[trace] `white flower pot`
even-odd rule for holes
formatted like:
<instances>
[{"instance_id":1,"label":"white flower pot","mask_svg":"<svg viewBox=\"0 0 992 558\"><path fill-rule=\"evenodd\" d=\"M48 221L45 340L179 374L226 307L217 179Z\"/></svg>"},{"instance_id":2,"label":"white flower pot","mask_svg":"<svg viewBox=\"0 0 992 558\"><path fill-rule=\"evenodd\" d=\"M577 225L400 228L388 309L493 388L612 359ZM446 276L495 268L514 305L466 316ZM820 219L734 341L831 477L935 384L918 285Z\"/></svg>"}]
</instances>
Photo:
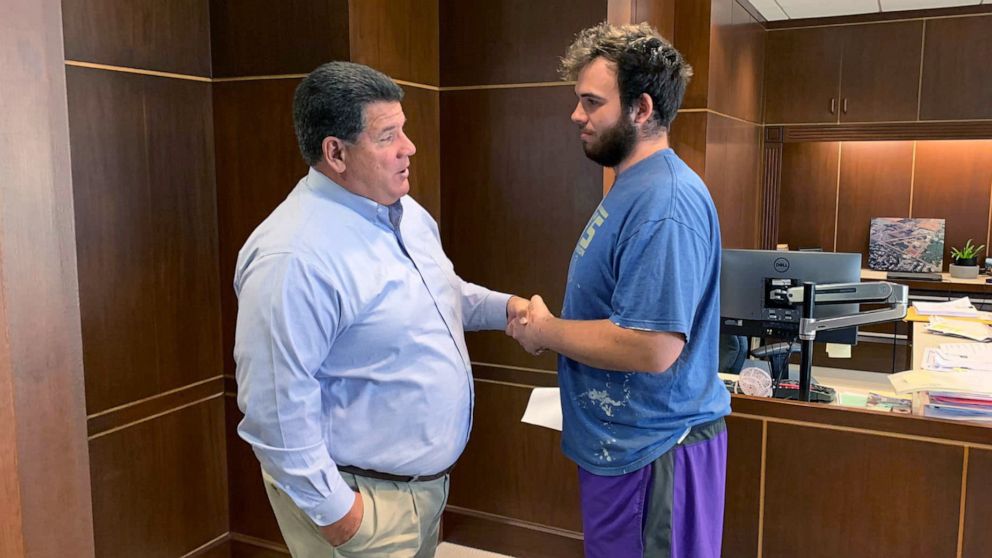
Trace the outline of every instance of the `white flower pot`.
<instances>
[{"instance_id":1,"label":"white flower pot","mask_svg":"<svg viewBox=\"0 0 992 558\"><path fill-rule=\"evenodd\" d=\"M979 268L977 265L969 266L960 266L950 263L949 270L951 277L962 279L974 279L978 277L979 272Z\"/></svg>"}]
</instances>

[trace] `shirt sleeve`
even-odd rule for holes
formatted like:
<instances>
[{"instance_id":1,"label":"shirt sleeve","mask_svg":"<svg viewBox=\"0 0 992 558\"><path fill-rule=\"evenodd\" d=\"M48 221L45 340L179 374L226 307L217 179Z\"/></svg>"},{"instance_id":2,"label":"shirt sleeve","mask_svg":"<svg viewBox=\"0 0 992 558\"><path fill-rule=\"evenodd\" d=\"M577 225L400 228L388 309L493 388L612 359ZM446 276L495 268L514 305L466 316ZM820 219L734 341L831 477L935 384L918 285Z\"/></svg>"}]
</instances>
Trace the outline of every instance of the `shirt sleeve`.
<instances>
[{"instance_id":1,"label":"shirt sleeve","mask_svg":"<svg viewBox=\"0 0 992 558\"><path fill-rule=\"evenodd\" d=\"M644 223L632 236L621 242L616 254L617 283L611 302L613 311L609 320L623 328L683 334L688 343L694 318L705 284L705 274L710 256L702 237L685 225L672 219Z\"/></svg>"},{"instance_id":2,"label":"shirt sleeve","mask_svg":"<svg viewBox=\"0 0 992 558\"><path fill-rule=\"evenodd\" d=\"M484 287L459 279L461 286L461 299L463 314L463 326L466 331L493 330L504 330L507 325L507 305L511 295L490 290Z\"/></svg>"},{"instance_id":3,"label":"shirt sleeve","mask_svg":"<svg viewBox=\"0 0 992 558\"><path fill-rule=\"evenodd\" d=\"M343 517L353 505L354 493L342 479L323 439L323 432L330 427L322 416L321 391L315 373L326 358L333 340L352 319L337 288L309 265L292 254L275 254L262 257L248 264L239 275L236 285L239 301L234 354L237 367L238 404L245 416L238 428L239 435L251 445L263 468L283 491L318 525L328 525Z\"/></svg>"}]
</instances>

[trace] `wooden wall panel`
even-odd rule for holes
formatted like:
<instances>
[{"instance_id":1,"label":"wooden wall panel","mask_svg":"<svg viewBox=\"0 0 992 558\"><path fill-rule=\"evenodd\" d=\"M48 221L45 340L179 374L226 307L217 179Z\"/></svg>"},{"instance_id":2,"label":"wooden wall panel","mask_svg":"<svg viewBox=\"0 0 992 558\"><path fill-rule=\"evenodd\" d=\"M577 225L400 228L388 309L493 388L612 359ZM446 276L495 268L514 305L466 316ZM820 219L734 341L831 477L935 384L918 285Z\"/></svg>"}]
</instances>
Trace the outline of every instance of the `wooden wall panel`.
<instances>
[{"instance_id":1,"label":"wooden wall panel","mask_svg":"<svg viewBox=\"0 0 992 558\"><path fill-rule=\"evenodd\" d=\"M711 58L711 45L710 38L712 7L710 1L695 1L691 2L676 2L674 10L674 37L669 37L674 45L693 68L694 74L687 88L682 105L684 109L704 108L708 107L708 93L710 88Z\"/></svg>"},{"instance_id":2,"label":"wooden wall panel","mask_svg":"<svg viewBox=\"0 0 992 558\"><path fill-rule=\"evenodd\" d=\"M449 505L577 532L582 530L579 502L577 466L560 452L560 432L519 422L530 396L530 388L487 381L476 381L475 421L468 446L452 472Z\"/></svg>"},{"instance_id":3,"label":"wooden wall panel","mask_svg":"<svg viewBox=\"0 0 992 558\"><path fill-rule=\"evenodd\" d=\"M912 212L912 217L927 218L946 218L944 269L950 264L950 247L962 248L968 238L973 238L976 244L988 243L990 199L992 195L992 140L970 140L966 141L932 141L918 142L916 157Z\"/></svg>"},{"instance_id":4,"label":"wooden wall panel","mask_svg":"<svg viewBox=\"0 0 992 558\"><path fill-rule=\"evenodd\" d=\"M909 217L913 167L913 141L898 142L845 142L841 144L839 203L838 211L842 217L842 225L838 227L836 251L841 252L858 252L862 254L862 267L868 267L868 240L871 219L877 217Z\"/></svg>"},{"instance_id":5,"label":"wooden wall panel","mask_svg":"<svg viewBox=\"0 0 992 558\"><path fill-rule=\"evenodd\" d=\"M565 5L549 2L534 2L527 0L439 0L440 52L440 85L447 86L547 82L558 81L557 65L577 32L605 20L607 16L607 0L576 0Z\"/></svg>"},{"instance_id":6,"label":"wooden wall panel","mask_svg":"<svg viewBox=\"0 0 992 558\"><path fill-rule=\"evenodd\" d=\"M669 136L670 146L688 166L700 176L705 176L707 157L707 130L709 122L708 114L702 111L697 112L679 112L672 124Z\"/></svg>"},{"instance_id":7,"label":"wooden wall panel","mask_svg":"<svg viewBox=\"0 0 992 558\"><path fill-rule=\"evenodd\" d=\"M988 554L989 550L992 546L992 532L989 528L989 519L992 515L992 451L970 448L969 453L969 463L967 477L966 505L963 537L962 558L979 558Z\"/></svg>"},{"instance_id":8,"label":"wooden wall panel","mask_svg":"<svg viewBox=\"0 0 992 558\"><path fill-rule=\"evenodd\" d=\"M236 428L244 416L238 408L235 394L232 393L224 397L226 432L228 491L227 495L230 509L230 528L232 532L280 544L284 542L266 493L261 475L260 465L250 445L238 436Z\"/></svg>"},{"instance_id":9,"label":"wooden wall panel","mask_svg":"<svg viewBox=\"0 0 992 558\"><path fill-rule=\"evenodd\" d=\"M767 558L792 557L798 554L808 558L900 556L952 557L956 552L963 454L961 447L793 425L769 423L767 443L763 556Z\"/></svg>"},{"instance_id":10,"label":"wooden wall panel","mask_svg":"<svg viewBox=\"0 0 992 558\"><path fill-rule=\"evenodd\" d=\"M284 0L277 2L262 0L210 0L210 42L213 59L213 77L275 75L308 73L319 65L330 60L349 60L349 0Z\"/></svg>"},{"instance_id":11,"label":"wooden wall panel","mask_svg":"<svg viewBox=\"0 0 992 558\"><path fill-rule=\"evenodd\" d=\"M441 213L440 154L441 139L440 134L440 93L420 88L404 86L405 94L403 106L407 121L405 131L415 144L417 151L411 163L410 188L410 195L429 211L434 218L440 222Z\"/></svg>"},{"instance_id":12,"label":"wooden wall panel","mask_svg":"<svg viewBox=\"0 0 992 558\"><path fill-rule=\"evenodd\" d=\"M88 411L92 413L218 375L221 370L217 256L217 211L214 184L212 117L209 86L203 83L72 67L66 69L69 104L80 298Z\"/></svg>"},{"instance_id":13,"label":"wooden wall panel","mask_svg":"<svg viewBox=\"0 0 992 558\"><path fill-rule=\"evenodd\" d=\"M728 431L728 449L723 544L722 555L730 557L757 557L760 501L760 491L763 427L761 421L731 416L726 419Z\"/></svg>"},{"instance_id":14,"label":"wooden wall panel","mask_svg":"<svg viewBox=\"0 0 992 558\"><path fill-rule=\"evenodd\" d=\"M219 243L219 270L220 296L223 312L223 356L225 374L234 375L233 347L236 301L232 284L238 252L251 232L288 194L308 170L298 150L292 124L292 98L299 79L270 80L218 83L213 89Z\"/></svg>"},{"instance_id":15,"label":"wooden wall panel","mask_svg":"<svg viewBox=\"0 0 992 558\"><path fill-rule=\"evenodd\" d=\"M64 73L61 10L58 0L12 0L4 2L0 19L0 50L4 75L0 84L0 204L0 557L93 557L92 516L85 424L85 407L75 244L69 137Z\"/></svg>"},{"instance_id":16,"label":"wooden wall panel","mask_svg":"<svg viewBox=\"0 0 992 558\"><path fill-rule=\"evenodd\" d=\"M415 83L439 86L439 0L362 0L351 3L350 19L351 55L352 61L371 66L397 79Z\"/></svg>"},{"instance_id":17,"label":"wooden wall panel","mask_svg":"<svg viewBox=\"0 0 992 558\"><path fill-rule=\"evenodd\" d=\"M209 76L211 69L210 7L205 0L186 0L127 2L116 0L63 0L65 59L202 76Z\"/></svg>"},{"instance_id":18,"label":"wooden wall panel","mask_svg":"<svg viewBox=\"0 0 992 558\"><path fill-rule=\"evenodd\" d=\"M992 59L992 15L926 20L923 65L923 74L919 117L923 120L992 118L992 72L987 71L987 61Z\"/></svg>"},{"instance_id":19,"label":"wooden wall panel","mask_svg":"<svg viewBox=\"0 0 992 558\"><path fill-rule=\"evenodd\" d=\"M570 87L550 87L442 92L441 101L442 233L445 249L461 278L499 290L526 296L541 293L554 313L560 312L569 261L577 239L602 197L602 169L584 157L577 130L568 117L576 100ZM469 334L469 348L473 361L508 364L555 370L555 358L549 353L535 359L501 332Z\"/></svg>"},{"instance_id":20,"label":"wooden wall panel","mask_svg":"<svg viewBox=\"0 0 992 558\"><path fill-rule=\"evenodd\" d=\"M836 214L839 146L834 142L821 143L787 144L783 145L779 214L779 224L778 243L788 243L791 249L808 248L821 248L826 251L833 251Z\"/></svg>"},{"instance_id":21,"label":"wooden wall panel","mask_svg":"<svg viewBox=\"0 0 992 558\"><path fill-rule=\"evenodd\" d=\"M208 400L91 440L91 480L93 487L94 537L98 556L109 558L140 556L150 558L174 558L185 554L224 534L228 528L223 399L219 396Z\"/></svg>"},{"instance_id":22,"label":"wooden wall panel","mask_svg":"<svg viewBox=\"0 0 992 558\"><path fill-rule=\"evenodd\" d=\"M723 246L727 248L740 248L753 249L758 247L760 231L760 208L761 184L760 180L761 148L762 127L707 112L708 125L706 135L706 167L704 177L719 214Z\"/></svg>"},{"instance_id":23,"label":"wooden wall panel","mask_svg":"<svg viewBox=\"0 0 992 558\"><path fill-rule=\"evenodd\" d=\"M764 71L765 30L736 0L715 0L712 5L713 10L710 46L709 109L752 122L762 122L762 99Z\"/></svg>"}]
</instances>

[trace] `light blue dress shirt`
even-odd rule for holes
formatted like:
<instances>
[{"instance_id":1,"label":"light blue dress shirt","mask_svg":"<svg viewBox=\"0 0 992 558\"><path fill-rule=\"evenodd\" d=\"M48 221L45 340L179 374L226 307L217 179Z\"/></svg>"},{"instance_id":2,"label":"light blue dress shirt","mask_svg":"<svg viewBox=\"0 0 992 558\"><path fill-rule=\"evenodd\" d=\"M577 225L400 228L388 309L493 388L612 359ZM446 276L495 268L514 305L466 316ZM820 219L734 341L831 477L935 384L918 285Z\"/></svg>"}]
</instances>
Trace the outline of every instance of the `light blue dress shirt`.
<instances>
[{"instance_id":1,"label":"light blue dress shirt","mask_svg":"<svg viewBox=\"0 0 992 558\"><path fill-rule=\"evenodd\" d=\"M353 504L353 493L338 474L337 463L399 475L425 475L442 471L454 463L466 445L471 425L474 390L463 330L505 329L508 296L460 280L442 249L435 220L409 196L388 207L351 193L312 168L281 205L254 231L239 254L234 282L239 301L234 354L237 366L238 404L245 416L237 431L253 448L264 470L318 525L327 525L343 517Z\"/></svg>"}]
</instances>

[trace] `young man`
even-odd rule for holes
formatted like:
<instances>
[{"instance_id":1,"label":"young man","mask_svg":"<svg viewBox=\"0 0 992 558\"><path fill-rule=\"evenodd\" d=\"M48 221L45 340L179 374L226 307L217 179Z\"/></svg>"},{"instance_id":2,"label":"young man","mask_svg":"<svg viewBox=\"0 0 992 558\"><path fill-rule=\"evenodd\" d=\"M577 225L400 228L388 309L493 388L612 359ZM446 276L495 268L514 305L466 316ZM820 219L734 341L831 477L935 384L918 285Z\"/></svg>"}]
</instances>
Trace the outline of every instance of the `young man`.
<instances>
[{"instance_id":1,"label":"young man","mask_svg":"<svg viewBox=\"0 0 992 558\"><path fill-rule=\"evenodd\" d=\"M561 319L552 316L539 296L532 299L527 315L508 324L508 331L531 353L550 349L559 353L559 378L564 419L563 452L578 464L586 551L587 557L720 557L726 460L725 415L729 414L729 396L718 376L720 233L716 210L702 180L669 148L668 131L683 97L692 70L679 53L646 24L617 27L602 24L581 32L562 61L563 77L576 80L577 106L572 114L587 157L616 171L616 183L592 216L572 255Z\"/></svg>"},{"instance_id":2,"label":"young man","mask_svg":"<svg viewBox=\"0 0 992 558\"><path fill-rule=\"evenodd\" d=\"M270 501L289 549L295 558L378 556L427 558L434 555L440 518L448 493L448 472L466 445L471 423L473 382L463 331L506 328L508 320L526 309L527 301L461 281L442 250L435 220L409 196L409 165L416 148L404 131L403 92L390 78L366 66L336 61L318 68L301 82L294 98L294 122L300 149L310 169L284 202L254 231L239 254L235 282L239 303L235 345L239 406L246 416L237 429L258 456Z\"/></svg>"}]
</instances>

